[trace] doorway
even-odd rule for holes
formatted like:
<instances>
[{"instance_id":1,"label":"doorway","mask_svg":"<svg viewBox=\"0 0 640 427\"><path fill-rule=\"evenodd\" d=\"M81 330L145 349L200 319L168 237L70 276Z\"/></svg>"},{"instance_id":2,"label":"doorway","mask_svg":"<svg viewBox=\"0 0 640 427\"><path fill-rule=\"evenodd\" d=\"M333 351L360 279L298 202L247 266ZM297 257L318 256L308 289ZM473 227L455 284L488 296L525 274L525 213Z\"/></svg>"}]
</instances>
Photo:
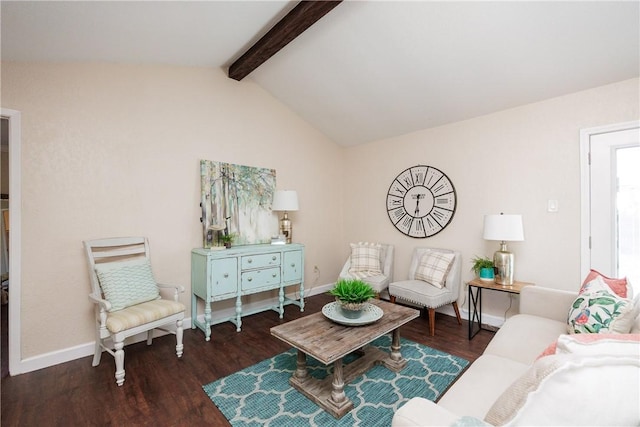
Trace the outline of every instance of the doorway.
<instances>
[{"instance_id":1,"label":"doorway","mask_svg":"<svg viewBox=\"0 0 640 427\"><path fill-rule=\"evenodd\" d=\"M20 267L21 261L21 218L20 214L21 198L21 112L14 110L2 108L0 112L0 117L8 124L8 138L7 145L8 149L9 185L10 200L9 205L10 230L8 244L10 281L9 279L10 295L10 304L8 304L8 346L3 341L2 352L3 361L8 354L9 375L14 375L24 372L23 362L21 358L21 343L20 322L21 302L20 298L21 290L21 271Z\"/></svg>"},{"instance_id":2,"label":"doorway","mask_svg":"<svg viewBox=\"0 0 640 427\"><path fill-rule=\"evenodd\" d=\"M583 278L591 267L610 277L627 277L634 286L634 294L640 293L640 265L637 261L640 257L640 167L640 122L633 122L590 129L581 131L582 205L582 239L581 272Z\"/></svg>"},{"instance_id":3,"label":"doorway","mask_svg":"<svg viewBox=\"0 0 640 427\"><path fill-rule=\"evenodd\" d=\"M0 339L1 357L0 370L2 379L9 374L8 351L8 332L9 328L8 315L8 303L10 278L9 271L9 252L8 248L9 236L9 153L9 119L1 116L0 121L0 211L0 280L1 284L0 289Z\"/></svg>"}]
</instances>

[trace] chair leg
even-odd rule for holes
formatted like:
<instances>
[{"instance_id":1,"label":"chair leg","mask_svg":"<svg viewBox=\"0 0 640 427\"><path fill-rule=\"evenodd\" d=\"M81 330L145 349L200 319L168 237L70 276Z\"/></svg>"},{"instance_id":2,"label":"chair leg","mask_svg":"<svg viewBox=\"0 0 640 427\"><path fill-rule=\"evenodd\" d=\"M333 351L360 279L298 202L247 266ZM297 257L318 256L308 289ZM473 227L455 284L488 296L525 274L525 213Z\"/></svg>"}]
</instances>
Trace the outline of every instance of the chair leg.
<instances>
[{"instance_id":1,"label":"chair leg","mask_svg":"<svg viewBox=\"0 0 640 427\"><path fill-rule=\"evenodd\" d=\"M177 320L176 325L176 353L178 358L182 357L184 345L183 344L183 320Z\"/></svg>"},{"instance_id":2,"label":"chair leg","mask_svg":"<svg viewBox=\"0 0 640 427\"><path fill-rule=\"evenodd\" d=\"M452 304L455 312L456 314L457 320L459 325L463 325L462 324L461 318L458 306L456 301L455 300Z\"/></svg>"},{"instance_id":3,"label":"chair leg","mask_svg":"<svg viewBox=\"0 0 640 427\"><path fill-rule=\"evenodd\" d=\"M396 297L392 295L389 295L390 299L390 302L395 304L396 300Z\"/></svg>"},{"instance_id":4,"label":"chair leg","mask_svg":"<svg viewBox=\"0 0 640 427\"><path fill-rule=\"evenodd\" d=\"M152 345L153 335L153 329L151 329L147 331L147 345Z\"/></svg>"},{"instance_id":5,"label":"chair leg","mask_svg":"<svg viewBox=\"0 0 640 427\"><path fill-rule=\"evenodd\" d=\"M435 335L435 308L428 308L429 326L430 331L430 335L433 336Z\"/></svg>"},{"instance_id":6,"label":"chair leg","mask_svg":"<svg viewBox=\"0 0 640 427\"><path fill-rule=\"evenodd\" d=\"M124 359L124 351L123 349L124 345L124 341L116 341L115 344L115 350L114 357L116 366L116 370L115 374L116 382L118 386L122 386L125 380Z\"/></svg>"},{"instance_id":7,"label":"chair leg","mask_svg":"<svg viewBox=\"0 0 640 427\"><path fill-rule=\"evenodd\" d=\"M98 336L96 339L93 361L92 362L92 366L95 367L99 365L100 363L102 352L103 351L102 346L102 341Z\"/></svg>"}]
</instances>

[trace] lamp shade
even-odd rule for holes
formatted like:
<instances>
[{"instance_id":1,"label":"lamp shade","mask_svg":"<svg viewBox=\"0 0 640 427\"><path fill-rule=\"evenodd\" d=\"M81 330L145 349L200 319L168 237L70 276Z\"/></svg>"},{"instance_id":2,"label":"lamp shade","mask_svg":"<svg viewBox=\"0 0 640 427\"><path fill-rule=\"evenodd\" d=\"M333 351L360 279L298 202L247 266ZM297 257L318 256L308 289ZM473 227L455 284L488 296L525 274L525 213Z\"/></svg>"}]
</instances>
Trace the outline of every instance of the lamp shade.
<instances>
[{"instance_id":1,"label":"lamp shade","mask_svg":"<svg viewBox=\"0 0 640 427\"><path fill-rule=\"evenodd\" d=\"M522 219L521 215L490 214L484 216L484 232L483 237L485 240L506 241L523 241L524 237Z\"/></svg>"},{"instance_id":2,"label":"lamp shade","mask_svg":"<svg viewBox=\"0 0 640 427\"><path fill-rule=\"evenodd\" d=\"M294 190L277 190L274 195L272 206L272 211L296 211L299 209L297 192Z\"/></svg>"}]
</instances>

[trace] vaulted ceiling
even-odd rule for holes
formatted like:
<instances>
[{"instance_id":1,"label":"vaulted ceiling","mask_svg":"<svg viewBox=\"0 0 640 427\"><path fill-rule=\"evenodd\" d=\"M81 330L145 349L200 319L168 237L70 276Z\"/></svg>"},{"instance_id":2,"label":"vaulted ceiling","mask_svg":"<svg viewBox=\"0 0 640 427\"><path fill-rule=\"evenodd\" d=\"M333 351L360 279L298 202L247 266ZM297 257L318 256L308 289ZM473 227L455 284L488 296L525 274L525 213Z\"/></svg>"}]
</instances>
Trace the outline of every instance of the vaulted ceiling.
<instances>
[{"instance_id":1,"label":"vaulted ceiling","mask_svg":"<svg viewBox=\"0 0 640 427\"><path fill-rule=\"evenodd\" d=\"M424 129L639 76L640 72L640 1L540 1L526 2L442 1L344 1L245 78L255 82L339 144L349 146ZM297 4L285 1L172 1L109 2L1 1L1 53L3 61L100 61L126 63L153 63L227 68Z\"/></svg>"}]
</instances>

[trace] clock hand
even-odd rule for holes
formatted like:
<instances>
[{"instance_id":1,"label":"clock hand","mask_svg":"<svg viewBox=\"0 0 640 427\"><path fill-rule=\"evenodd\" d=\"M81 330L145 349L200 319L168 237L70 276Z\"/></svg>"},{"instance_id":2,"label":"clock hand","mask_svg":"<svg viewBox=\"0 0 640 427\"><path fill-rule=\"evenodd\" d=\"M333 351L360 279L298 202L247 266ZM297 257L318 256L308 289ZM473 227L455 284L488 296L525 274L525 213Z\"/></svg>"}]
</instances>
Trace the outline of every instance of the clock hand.
<instances>
[{"instance_id":1,"label":"clock hand","mask_svg":"<svg viewBox=\"0 0 640 427\"><path fill-rule=\"evenodd\" d=\"M419 216L419 207L420 199L424 197L426 195L424 194L417 194L413 196L416 200L416 207L415 211L414 216Z\"/></svg>"}]
</instances>

